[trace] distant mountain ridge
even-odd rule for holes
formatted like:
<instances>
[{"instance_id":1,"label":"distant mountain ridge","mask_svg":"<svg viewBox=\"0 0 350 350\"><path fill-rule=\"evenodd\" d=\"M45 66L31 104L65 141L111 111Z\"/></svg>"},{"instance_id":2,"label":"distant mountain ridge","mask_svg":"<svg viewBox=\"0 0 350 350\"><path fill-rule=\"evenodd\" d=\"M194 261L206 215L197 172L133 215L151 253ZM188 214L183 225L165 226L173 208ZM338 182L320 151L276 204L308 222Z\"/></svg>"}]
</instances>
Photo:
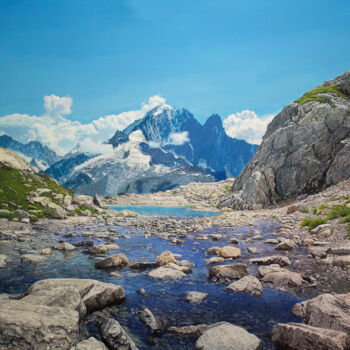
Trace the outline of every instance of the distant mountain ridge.
<instances>
[{"instance_id":1,"label":"distant mountain ridge","mask_svg":"<svg viewBox=\"0 0 350 350\"><path fill-rule=\"evenodd\" d=\"M171 150L184 157L194 165L215 172L220 179L230 176L237 176L254 154L258 146L250 144L243 140L240 140L229 137L224 130L221 118L217 114L211 115L203 126L199 123L189 111L185 109L172 108L173 107L157 107L146 114L144 118L136 121L127 127L123 132L119 131L107 142L115 147L128 140L128 135L137 130L141 131L147 141L160 146L167 150ZM180 134L187 133L188 140L180 144L176 144L176 140L171 139L174 134Z\"/></svg>"},{"instance_id":2,"label":"distant mountain ridge","mask_svg":"<svg viewBox=\"0 0 350 350\"><path fill-rule=\"evenodd\" d=\"M45 145L43 145L38 141L31 141L26 144L24 144L15 140L11 137L7 135L0 135L0 146L11 150L15 152L31 158L31 164L37 168L42 171L51 165L59 161L62 157Z\"/></svg>"}]
</instances>

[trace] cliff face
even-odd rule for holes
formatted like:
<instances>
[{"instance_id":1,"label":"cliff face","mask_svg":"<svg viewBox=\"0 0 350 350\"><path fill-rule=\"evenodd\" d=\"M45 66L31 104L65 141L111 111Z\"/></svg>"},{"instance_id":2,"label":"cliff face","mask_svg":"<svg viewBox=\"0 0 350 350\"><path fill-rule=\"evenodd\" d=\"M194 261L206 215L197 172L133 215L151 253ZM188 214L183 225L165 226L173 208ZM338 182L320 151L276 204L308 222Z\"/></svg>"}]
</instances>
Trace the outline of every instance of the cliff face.
<instances>
[{"instance_id":1,"label":"cliff face","mask_svg":"<svg viewBox=\"0 0 350 350\"><path fill-rule=\"evenodd\" d=\"M286 196L307 193L314 193L328 186L350 177L350 70L334 79L326 82L313 90L306 93L299 99L284 108L273 120L268 127L262 142L254 156L237 178L232 188L233 194L220 203L221 207L230 207L236 209L251 209L258 205L267 206Z\"/></svg>"}]
</instances>

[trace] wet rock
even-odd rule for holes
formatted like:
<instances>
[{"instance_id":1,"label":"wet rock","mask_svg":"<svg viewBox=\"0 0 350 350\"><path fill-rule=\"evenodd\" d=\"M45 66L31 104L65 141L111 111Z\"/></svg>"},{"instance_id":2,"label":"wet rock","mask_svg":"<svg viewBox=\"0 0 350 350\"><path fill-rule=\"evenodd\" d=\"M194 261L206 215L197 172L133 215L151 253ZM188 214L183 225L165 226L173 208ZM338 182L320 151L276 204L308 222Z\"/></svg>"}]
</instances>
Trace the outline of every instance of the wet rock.
<instances>
[{"instance_id":1,"label":"wet rock","mask_svg":"<svg viewBox=\"0 0 350 350\"><path fill-rule=\"evenodd\" d=\"M243 328L236 326L226 322L221 322L212 326L208 329L200 336L195 345L195 350L256 350L261 349L261 342L259 338L252 334L248 332Z\"/></svg>"},{"instance_id":2,"label":"wet rock","mask_svg":"<svg viewBox=\"0 0 350 350\"><path fill-rule=\"evenodd\" d=\"M258 254L259 253L257 249L258 248L252 247L248 247L247 250L249 253L254 254Z\"/></svg>"},{"instance_id":3,"label":"wet rock","mask_svg":"<svg viewBox=\"0 0 350 350\"><path fill-rule=\"evenodd\" d=\"M322 294L314 298L297 304L292 308L292 313L302 318L307 325L344 332L350 335L350 294Z\"/></svg>"},{"instance_id":4,"label":"wet rock","mask_svg":"<svg viewBox=\"0 0 350 350\"><path fill-rule=\"evenodd\" d=\"M43 248L40 253L42 255L52 255L53 252L51 248L49 247L45 248Z\"/></svg>"},{"instance_id":5,"label":"wet rock","mask_svg":"<svg viewBox=\"0 0 350 350\"><path fill-rule=\"evenodd\" d=\"M48 216L52 218L59 219L65 219L66 217L66 212L63 208L58 205L54 203L50 202L51 203L46 204L44 208L44 213Z\"/></svg>"},{"instance_id":6,"label":"wet rock","mask_svg":"<svg viewBox=\"0 0 350 350\"><path fill-rule=\"evenodd\" d=\"M186 275L184 272L174 269L170 267L164 266L162 266L148 273L148 276L152 278L159 279L168 279L166 278L175 279L185 277Z\"/></svg>"},{"instance_id":7,"label":"wet rock","mask_svg":"<svg viewBox=\"0 0 350 350\"><path fill-rule=\"evenodd\" d=\"M208 297L208 293L203 293L195 291L189 291L191 292L186 292L184 300L189 302L193 302L197 303L201 302Z\"/></svg>"},{"instance_id":8,"label":"wet rock","mask_svg":"<svg viewBox=\"0 0 350 350\"><path fill-rule=\"evenodd\" d=\"M146 296L147 294L144 288L141 288L137 290L136 293L143 296Z\"/></svg>"},{"instance_id":9,"label":"wet rock","mask_svg":"<svg viewBox=\"0 0 350 350\"><path fill-rule=\"evenodd\" d=\"M347 344L347 334L343 332L309 326L303 324L292 323L288 324L277 324L272 331L272 340L278 349L289 350L312 350L316 349L329 350L344 350L348 349Z\"/></svg>"},{"instance_id":10,"label":"wet rock","mask_svg":"<svg viewBox=\"0 0 350 350\"><path fill-rule=\"evenodd\" d=\"M255 258L250 260L250 263L261 265L265 265L278 264L281 266L287 266L291 265L291 262L288 257L283 256L279 255L276 255L272 256L258 258Z\"/></svg>"},{"instance_id":11,"label":"wet rock","mask_svg":"<svg viewBox=\"0 0 350 350\"><path fill-rule=\"evenodd\" d=\"M329 248L325 247L309 246L307 250L312 256L312 257L317 258L324 258L326 257L329 250Z\"/></svg>"},{"instance_id":12,"label":"wet rock","mask_svg":"<svg viewBox=\"0 0 350 350\"><path fill-rule=\"evenodd\" d=\"M37 289L32 293L24 297L21 301L25 302L32 305L40 305L60 307L64 307L78 312L81 320L85 316L86 312L86 307L82 299L79 291L75 286L66 286L58 287L50 289Z\"/></svg>"},{"instance_id":13,"label":"wet rock","mask_svg":"<svg viewBox=\"0 0 350 350\"><path fill-rule=\"evenodd\" d=\"M239 240L235 238L231 238L228 242L230 244L239 244Z\"/></svg>"},{"instance_id":14,"label":"wet rock","mask_svg":"<svg viewBox=\"0 0 350 350\"><path fill-rule=\"evenodd\" d=\"M350 254L349 256L345 256L329 257L325 259L321 259L317 261L320 264L335 266L345 268L350 265Z\"/></svg>"},{"instance_id":15,"label":"wet rock","mask_svg":"<svg viewBox=\"0 0 350 350\"><path fill-rule=\"evenodd\" d=\"M174 255L169 251L166 251L157 257L156 261L158 266L162 266L166 265L170 263L175 263L176 261L176 259Z\"/></svg>"},{"instance_id":16,"label":"wet rock","mask_svg":"<svg viewBox=\"0 0 350 350\"><path fill-rule=\"evenodd\" d=\"M277 244L280 242L276 239L268 239L263 242L266 244Z\"/></svg>"},{"instance_id":17,"label":"wet rock","mask_svg":"<svg viewBox=\"0 0 350 350\"><path fill-rule=\"evenodd\" d=\"M73 244L76 247L92 247L94 244L94 242L90 240L86 240L88 241L83 241L77 242Z\"/></svg>"},{"instance_id":18,"label":"wet rock","mask_svg":"<svg viewBox=\"0 0 350 350\"><path fill-rule=\"evenodd\" d=\"M118 268L122 268L128 265L128 260L125 255L121 253L122 254L119 254L113 255L96 263L95 266L96 269L101 269Z\"/></svg>"},{"instance_id":19,"label":"wet rock","mask_svg":"<svg viewBox=\"0 0 350 350\"><path fill-rule=\"evenodd\" d=\"M221 240L223 238L222 234L211 234L209 235L212 240L215 241Z\"/></svg>"},{"instance_id":20,"label":"wet rock","mask_svg":"<svg viewBox=\"0 0 350 350\"><path fill-rule=\"evenodd\" d=\"M304 282L304 281L300 274L295 272L290 271L285 269L280 269L279 271L267 273L262 279L262 281L268 283L273 283L275 287L276 286L283 286L296 287L301 286Z\"/></svg>"},{"instance_id":21,"label":"wet rock","mask_svg":"<svg viewBox=\"0 0 350 350\"><path fill-rule=\"evenodd\" d=\"M193 325L189 326L177 327L172 326L167 328L168 332L173 332L181 336L186 337L193 337L197 338L201 336L204 332L204 331L208 329L208 325L204 324L200 324L202 325Z\"/></svg>"},{"instance_id":22,"label":"wet rock","mask_svg":"<svg viewBox=\"0 0 350 350\"><path fill-rule=\"evenodd\" d=\"M160 317L154 316L152 312L147 308L143 308L143 310L141 310L137 311L138 318L146 325L149 330L153 333L159 334L164 329L165 323Z\"/></svg>"},{"instance_id":23,"label":"wet rock","mask_svg":"<svg viewBox=\"0 0 350 350\"><path fill-rule=\"evenodd\" d=\"M0 301L0 348L9 349L53 349L57 350L62 349L69 349L79 341L79 314L75 311L67 308L38 305L32 305L20 300L8 300L6 301Z\"/></svg>"},{"instance_id":24,"label":"wet rock","mask_svg":"<svg viewBox=\"0 0 350 350\"><path fill-rule=\"evenodd\" d=\"M207 255L213 255L215 254L220 257L225 258L237 258L241 256L241 250L238 248L230 246L225 246L223 247L210 247L207 251Z\"/></svg>"},{"instance_id":25,"label":"wet rock","mask_svg":"<svg viewBox=\"0 0 350 350\"><path fill-rule=\"evenodd\" d=\"M173 269L178 271L185 272L183 273L187 274L192 272L192 265L182 265L171 263L168 264L164 266L164 267Z\"/></svg>"},{"instance_id":26,"label":"wet rock","mask_svg":"<svg viewBox=\"0 0 350 350\"><path fill-rule=\"evenodd\" d=\"M260 266L258 270L261 277L263 277L268 274L274 272L279 272L281 270L281 266L277 264L273 264L265 266Z\"/></svg>"},{"instance_id":27,"label":"wet rock","mask_svg":"<svg viewBox=\"0 0 350 350\"><path fill-rule=\"evenodd\" d=\"M184 246L185 244L185 242L177 238L174 238L170 239L170 244L175 245Z\"/></svg>"},{"instance_id":28,"label":"wet rock","mask_svg":"<svg viewBox=\"0 0 350 350\"><path fill-rule=\"evenodd\" d=\"M130 262L129 263L129 267L133 269L140 270L148 269L153 268L157 266L157 263L152 262L140 261L132 261Z\"/></svg>"},{"instance_id":29,"label":"wet rock","mask_svg":"<svg viewBox=\"0 0 350 350\"><path fill-rule=\"evenodd\" d=\"M307 246L311 246L315 244L315 240L311 238L306 238L305 240L304 238L303 245Z\"/></svg>"},{"instance_id":30,"label":"wet rock","mask_svg":"<svg viewBox=\"0 0 350 350\"><path fill-rule=\"evenodd\" d=\"M20 256L20 260L23 262L32 262L36 263L46 261L47 259L46 257L38 255L32 254L24 254Z\"/></svg>"},{"instance_id":31,"label":"wet rock","mask_svg":"<svg viewBox=\"0 0 350 350\"><path fill-rule=\"evenodd\" d=\"M72 251L76 249L77 248L73 245L67 242L63 242L53 246L52 249L66 251Z\"/></svg>"},{"instance_id":32,"label":"wet rock","mask_svg":"<svg viewBox=\"0 0 350 350\"><path fill-rule=\"evenodd\" d=\"M79 343L74 347L69 350L108 350L108 349L103 343L99 341L95 338L93 337L91 337Z\"/></svg>"},{"instance_id":33,"label":"wet rock","mask_svg":"<svg viewBox=\"0 0 350 350\"><path fill-rule=\"evenodd\" d=\"M95 246L88 249L88 253L93 254L104 254L108 251L111 250L115 250L120 249L118 245L114 244L102 244Z\"/></svg>"},{"instance_id":34,"label":"wet rock","mask_svg":"<svg viewBox=\"0 0 350 350\"><path fill-rule=\"evenodd\" d=\"M248 293L254 296L261 296L262 294L262 284L256 277L249 275L242 278L237 281L233 282L227 287L226 288L231 290L235 292L243 292Z\"/></svg>"},{"instance_id":35,"label":"wet rock","mask_svg":"<svg viewBox=\"0 0 350 350\"><path fill-rule=\"evenodd\" d=\"M225 261L225 259L221 257L213 257L209 259L204 259L205 265L217 264L221 263Z\"/></svg>"},{"instance_id":36,"label":"wet rock","mask_svg":"<svg viewBox=\"0 0 350 350\"><path fill-rule=\"evenodd\" d=\"M277 250L291 250L295 248L296 248L296 246L295 242L290 239L284 239L274 248Z\"/></svg>"},{"instance_id":37,"label":"wet rock","mask_svg":"<svg viewBox=\"0 0 350 350\"><path fill-rule=\"evenodd\" d=\"M215 282L225 282L242 278L247 274L246 266L243 264L233 264L229 265L225 265L215 266L210 267L209 272L209 277Z\"/></svg>"},{"instance_id":38,"label":"wet rock","mask_svg":"<svg viewBox=\"0 0 350 350\"><path fill-rule=\"evenodd\" d=\"M107 318L102 324L100 328L101 336L104 341L110 349L121 350L137 350L136 345L130 337L120 325L118 321L110 318Z\"/></svg>"},{"instance_id":39,"label":"wet rock","mask_svg":"<svg viewBox=\"0 0 350 350\"><path fill-rule=\"evenodd\" d=\"M28 289L28 294L35 294L39 291L51 290L58 287L72 286L78 289L88 312L102 309L108 306L117 304L123 301L125 297L124 289L121 286L89 279L84 279L65 278L61 279L52 279L42 280L35 283Z\"/></svg>"},{"instance_id":40,"label":"wet rock","mask_svg":"<svg viewBox=\"0 0 350 350\"><path fill-rule=\"evenodd\" d=\"M4 254L0 254L0 268L1 268L5 267L7 263L11 262L11 260Z\"/></svg>"}]
</instances>

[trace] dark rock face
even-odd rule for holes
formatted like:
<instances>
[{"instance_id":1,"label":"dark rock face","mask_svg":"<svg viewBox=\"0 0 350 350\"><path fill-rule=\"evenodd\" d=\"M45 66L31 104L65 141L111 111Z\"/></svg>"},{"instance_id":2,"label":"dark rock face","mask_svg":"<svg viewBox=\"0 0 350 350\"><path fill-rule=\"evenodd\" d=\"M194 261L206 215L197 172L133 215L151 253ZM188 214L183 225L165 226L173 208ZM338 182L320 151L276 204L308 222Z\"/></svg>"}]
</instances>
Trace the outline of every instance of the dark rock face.
<instances>
[{"instance_id":1,"label":"dark rock face","mask_svg":"<svg viewBox=\"0 0 350 350\"><path fill-rule=\"evenodd\" d=\"M272 204L282 197L307 193L314 193L350 177L350 159L349 155L350 147L350 70L333 80L326 82L319 87L335 86L341 94L328 91L316 94L322 101L313 100L303 103L295 102L285 107L273 120L269 125L256 154L236 180L232 189L234 193L228 198L221 202L221 207L230 207L236 209L254 209L254 205L260 205L264 206Z\"/></svg>"}]
</instances>

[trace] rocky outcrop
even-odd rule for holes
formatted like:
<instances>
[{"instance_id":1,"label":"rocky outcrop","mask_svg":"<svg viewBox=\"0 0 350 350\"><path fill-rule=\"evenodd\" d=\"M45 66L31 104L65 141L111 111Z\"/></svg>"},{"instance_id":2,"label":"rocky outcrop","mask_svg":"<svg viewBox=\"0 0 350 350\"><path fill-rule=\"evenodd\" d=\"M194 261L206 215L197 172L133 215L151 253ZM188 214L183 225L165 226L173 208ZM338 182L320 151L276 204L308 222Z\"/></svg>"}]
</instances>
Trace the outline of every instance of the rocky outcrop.
<instances>
[{"instance_id":1,"label":"rocky outcrop","mask_svg":"<svg viewBox=\"0 0 350 350\"><path fill-rule=\"evenodd\" d=\"M229 197L221 201L220 206L238 209L252 209L272 204L282 198L292 195L317 192L350 177L350 107L350 70L336 78L326 82L317 88L306 93L302 98L283 108L268 126L262 142L255 155L235 181L232 188L233 194Z\"/></svg>"},{"instance_id":2,"label":"rocky outcrop","mask_svg":"<svg viewBox=\"0 0 350 350\"><path fill-rule=\"evenodd\" d=\"M200 336L195 345L195 350L256 350L261 349L261 341L254 335L248 332L243 328L236 326L226 322L221 322L212 326L208 329Z\"/></svg>"},{"instance_id":3,"label":"rocky outcrop","mask_svg":"<svg viewBox=\"0 0 350 350\"><path fill-rule=\"evenodd\" d=\"M288 324L277 324L274 328L272 334L272 340L278 350L312 350L316 349L329 350L344 350L348 349L347 345L348 341L348 337L346 333L337 331L314 327L302 324L292 323Z\"/></svg>"},{"instance_id":4,"label":"rocky outcrop","mask_svg":"<svg viewBox=\"0 0 350 350\"><path fill-rule=\"evenodd\" d=\"M4 167L12 169L15 169L27 172L34 174L34 168L30 165L22 158L16 154L7 149L0 147L0 167Z\"/></svg>"}]
</instances>

